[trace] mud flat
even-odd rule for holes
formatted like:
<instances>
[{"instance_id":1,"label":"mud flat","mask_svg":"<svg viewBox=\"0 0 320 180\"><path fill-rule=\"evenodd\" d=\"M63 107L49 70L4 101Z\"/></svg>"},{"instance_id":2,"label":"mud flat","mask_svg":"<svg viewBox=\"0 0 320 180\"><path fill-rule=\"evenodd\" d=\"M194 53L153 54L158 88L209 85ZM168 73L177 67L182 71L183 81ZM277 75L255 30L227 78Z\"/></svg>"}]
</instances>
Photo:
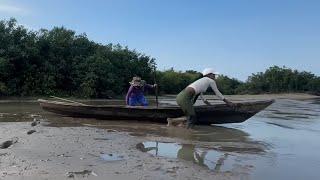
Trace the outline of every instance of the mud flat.
<instances>
[{"instance_id":1,"label":"mud flat","mask_svg":"<svg viewBox=\"0 0 320 180\"><path fill-rule=\"evenodd\" d=\"M77 127L52 127L39 125L35 127L31 127L29 122L17 122L13 123L3 122L0 125L0 142L14 139L16 142L9 146L0 150L0 179L68 179L73 178L104 179L241 179L247 176L252 166L246 166L234 168L233 170L222 172L198 165L191 161L167 157L156 156L141 150L141 143L153 141L172 142L177 142L177 139L173 138L154 136L145 137L138 133L133 133L119 132L116 130L81 126ZM217 144L206 143L205 147L218 147ZM258 153L263 151L262 146L255 146ZM36 130L33 134L27 135L27 133L31 128ZM178 140L179 143L195 143L191 141Z\"/></svg>"}]
</instances>

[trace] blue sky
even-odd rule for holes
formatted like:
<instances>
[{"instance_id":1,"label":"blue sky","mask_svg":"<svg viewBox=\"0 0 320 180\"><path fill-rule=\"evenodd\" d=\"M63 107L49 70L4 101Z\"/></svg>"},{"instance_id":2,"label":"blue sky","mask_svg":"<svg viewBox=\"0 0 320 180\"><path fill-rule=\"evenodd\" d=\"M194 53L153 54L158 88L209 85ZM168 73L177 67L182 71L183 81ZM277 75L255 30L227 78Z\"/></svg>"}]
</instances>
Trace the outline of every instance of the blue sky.
<instances>
[{"instance_id":1,"label":"blue sky","mask_svg":"<svg viewBox=\"0 0 320 180\"><path fill-rule=\"evenodd\" d=\"M313 0L226 0L126 0L13 0L0 0L0 19L16 18L20 24L33 29L45 28L50 29L55 26L64 26L79 33L85 32L91 40L102 43L119 43L151 56L157 59L158 69L162 70L172 67L177 70L187 70L191 69L201 71L206 67L212 67L223 74L243 80L252 73L263 71L267 68L274 65L283 66L300 70L307 70L320 76L320 1Z\"/></svg>"}]
</instances>

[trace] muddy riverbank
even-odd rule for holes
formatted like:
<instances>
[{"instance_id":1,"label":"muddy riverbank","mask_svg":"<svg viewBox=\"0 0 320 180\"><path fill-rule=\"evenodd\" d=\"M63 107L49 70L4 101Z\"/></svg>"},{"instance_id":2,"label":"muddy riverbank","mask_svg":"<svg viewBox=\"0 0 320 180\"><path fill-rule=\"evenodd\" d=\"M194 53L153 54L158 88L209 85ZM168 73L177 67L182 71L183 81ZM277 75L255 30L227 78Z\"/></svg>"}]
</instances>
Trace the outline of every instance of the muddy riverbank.
<instances>
[{"instance_id":1,"label":"muddy riverbank","mask_svg":"<svg viewBox=\"0 0 320 180\"><path fill-rule=\"evenodd\" d=\"M248 175L253 166L251 165L243 165L224 171L217 169L210 169L187 159L178 159L173 157L157 156L154 154L145 153L148 147L144 147L141 143L146 142L154 142L159 141L168 143L171 142L193 146L205 147L205 149L211 148L218 152L221 151L223 155L227 156L221 144L227 145L222 142L210 142L196 143L192 141L153 135L144 136L147 134L139 132L122 132L112 129L105 129L81 126L75 127L52 127L40 125L32 128L28 122L22 122L10 123L1 123L0 141L15 139L13 140L17 141L7 148L0 150L0 179L61 179L78 178L101 179L206 179L242 179ZM264 145L251 142L246 142L249 144L242 144L243 147L230 143L228 146L231 157L233 152L244 150L255 154L264 153ZM33 128L36 132L29 135L26 133ZM193 153L185 155L193 160ZM193 150L187 148L186 153ZM188 132L190 134L197 132ZM160 153L163 151L159 148Z\"/></svg>"}]
</instances>

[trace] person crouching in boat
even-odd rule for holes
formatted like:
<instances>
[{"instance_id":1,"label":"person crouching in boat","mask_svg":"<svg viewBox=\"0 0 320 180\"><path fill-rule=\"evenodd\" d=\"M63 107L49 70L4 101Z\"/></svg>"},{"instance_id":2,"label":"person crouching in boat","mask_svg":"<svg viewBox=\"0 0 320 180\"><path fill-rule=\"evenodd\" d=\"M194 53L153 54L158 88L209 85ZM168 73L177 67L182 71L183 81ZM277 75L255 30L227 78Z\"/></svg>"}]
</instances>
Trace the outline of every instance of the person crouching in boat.
<instances>
[{"instance_id":1,"label":"person crouching in boat","mask_svg":"<svg viewBox=\"0 0 320 180\"><path fill-rule=\"evenodd\" d=\"M144 94L144 92L148 89L152 89L156 87L158 85L154 84L155 85L146 84L146 82L139 77L133 77L132 81L128 83L131 85L127 93L126 98L126 104L130 106L148 106L148 102L145 97Z\"/></svg>"},{"instance_id":2,"label":"person crouching in boat","mask_svg":"<svg viewBox=\"0 0 320 180\"><path fill-rule=\"evenodd\" d=\"M211 87L215 94L217 96L227 104L232 107L234 107L234 104L230 101L224 97L218 89L215 81L215 77L217 73L211 68L206 68L202 73L203 77L197 80L189 85L177 95L176 99L177 103L181 108L187 117L187 128L191 128L197 121L195 110L193 106L199 96L200 96L204 103L208 105L210 105L210 103L203 97L203 93L206 92L209 86Z\"/></svg>"}]
</instances>

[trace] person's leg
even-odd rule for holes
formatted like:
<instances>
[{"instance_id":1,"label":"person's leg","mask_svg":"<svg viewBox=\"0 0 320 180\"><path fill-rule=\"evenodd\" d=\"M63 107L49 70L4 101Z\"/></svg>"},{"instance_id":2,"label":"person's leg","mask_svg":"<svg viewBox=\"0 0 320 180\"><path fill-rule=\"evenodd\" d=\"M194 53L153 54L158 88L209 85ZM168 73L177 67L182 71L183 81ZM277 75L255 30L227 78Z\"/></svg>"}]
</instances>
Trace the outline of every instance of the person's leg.
<instances>
[{"instance_id":1,"label":"person's leg","mask_svg":"<svg viewBox=\"0 0 320 180\"><path fill-rule=\"evenodd\" d=\"M139 98L139 103L143 106L148 106L148 102L144 95L141 95Z\"/></svg>"},{"instance_id":2,"label":"person's leg","mask_svg":"<svg viewBox=\"0 0 320 180\"><path fill-rule=\"evenodd\" d=\"M195 98L190 95L184 90L178 94L176 99L177 103L181 108L186 115L187 117L187 127L190 128L196 123L196 115L195 110L193 106L193 99Z\"/></svg>"},{"instance_id":3,"label":"person's leg","mask_svg":"<svg viewBox=\"0 0 320 180\"><path fill-rule=\"evenodd\" d=\"M187 119L187 117L185 116L181 116L183 117L171 118L167 118L167 126L182 126L186 125Z\"/></svg>"},{"instance_id":4,"label":"person's leg","mask_svg":"<svg viewBox=\"0 0 320 180\"><path fill-rule=\"evenodd\" d=\"M137 106L138 105L138 101L136 97L130 97L129 100L129 106Z\"/></svg>"},{"instance_id":5,"label":"person's leg","mask_svg":"<svg viewBox=\"0 0 320 180\"><path fill-rule=\"evenodd\" d=\"M186 98L187 98L185 90L182 91L177 95L176 100L177 103L185 114L187 113L186 110L185 102L184 104Z\"/></svg>"},{"instance_id":6,"label":"person's leg","mask_svg":"<svg viewBox=\"0 0 320 180\"><path fill-rule=\"evenodd\" d=\"M190 112L190 115L188 116L187 127L187 128L191 128L196 124L197 120L197 119L194 107L193 105L195 104L200 94L196 95L194 95L191 100L192 106L190 106L188 112Z\"/></svg>"},{"instance_id":7,"label":"person's leg","mask_svg":"<svg viewBox=\"0 0 320 180\"><path fill-rule=\"evenodd\" d=\"M145 95L140 95L136 98L139 100L137 100L139 105L144 106L148 106L149 105L147 99L143 96Z\"/></svg>"},{"instance_id":8,"label":"person's leg","mask_svg":"<svg viewBox=\"0 0 320 180\"><path fill-rule=\"evenodd\" d=\"M187 116L188 114L187 123L187 128L191 128L195 125L197 120L195 110L193 104L192 100L191 102L190 100L187 106Z\"/></svg>"},{"instance_id":9,"label":"person's leg","mask_svg":"<svg viewBox=\"0 0 320 180\"><path fill-rule=\"evenodd\" d=\"M192 100L193 104L195 104L200 94L196 95L195 95Z\"/></svg>"}]
</instances>

